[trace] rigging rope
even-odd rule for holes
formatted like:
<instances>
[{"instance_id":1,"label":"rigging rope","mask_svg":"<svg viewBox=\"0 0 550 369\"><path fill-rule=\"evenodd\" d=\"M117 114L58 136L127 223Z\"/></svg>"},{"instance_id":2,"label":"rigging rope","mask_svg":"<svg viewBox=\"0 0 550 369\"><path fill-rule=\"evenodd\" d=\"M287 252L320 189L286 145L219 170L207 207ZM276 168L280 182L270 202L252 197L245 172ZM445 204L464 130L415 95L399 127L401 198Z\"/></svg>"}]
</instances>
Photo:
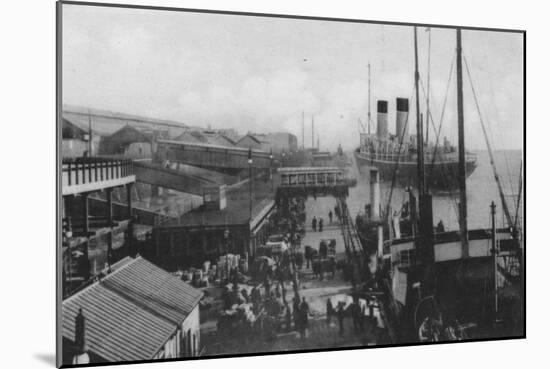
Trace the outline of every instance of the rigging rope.
<instances>
[{"instance_id":1,"label":"rigging rope","mask_svg":"<svg viewBox=\"0 0 550 369\"><path fill-rule=\"evenodd\" d=\"M509 162L509 158L506 150L504 149L503 154L505 160L506 168L510 190L513 191L513 187L511 171ZM500 141L504 143L502 132L504 130L498 129L498 124L500 120L499 117L499 110L495 108L493 113L496 118L497 128L497 133L498 131ZM491 92L491 102L494 108L495 107L493 82L492 78L488 78L489 89ZM488 64L487 51L486 53L487 48L484 48L483 55L487 66ZM488 128L490 136L490 138L494 137L492 130L491 124L488 124Z\"/></svg>"},{"instance_id":2,"label":"rigging rope","mask_svg":"<svg viewBox=\"0 0 550 369\"><path fill-rule=\"evenodd\" d=\"M517 226L519 214L519 210L521 198L522 188L523 181L522 180L522 162L520 162L519 177L518 193L514 222L514 229L517 229Z\"/></svg>"},{"instance_id":3,"label":"rigging rope","mask_svg":"<svg viewBox=\"0 0 550 369\"><path fill-rule=\"evenodd\" d=\"M441 134L442 122L443 124L446 109L448 96L454 68L454 56L453 56L449 73L444 101L443 104L441 115L439 122L439 127L436 129L433 117L430 110L429 114L428 121L432 123L434 131L437 131L435 144L430 165L430 169L427 183L430 184L435 165L436 157L443 163L441 153L437 150ZM443 164L442 166L444 175L447 181L450 183L455 180L451 172L450 174L450 169ZM458 203L457 199L453 197L452 200L452 204L457 218L458 220L459 214ZM426 98L426 95L423 84L422 79L420 79L420 85Z\"/></svg>"},{"instance_id":4,"label":"rigging rope","mask_svg":"<svg viewBox=\"0 0 550 369\"><path fill-rule=\"evenodd\" d=\"M436 138L434 149L432 155L432 159L430 167L431 168L429 174L428 178L428 182L429 182L433 173L433 167L435 163L437 151L441 134L441 130L444 117L446 110L448 96L454 68L454 55L453 57L449 73L449 78L448 76L446 91L442 109L441 116L439 122L439 126L436 131L436 129L431 112L427 118L432 124L434 129L437 133ZM423 84L421 79L421 86L424 93Z\"/></svg>"},{"instance_id":5,"label":"rigging rope","mask_svg":"<svg viewBox=\"0 0 550 369\"><path fill-rule=\"evenodd\" d=\"M474 99L474 100L479 117L484 136L490 159L490 161L493 171L494 177L497 183L498 188L501 201L506 218L507 221L510 227L514 226L505 197L500 178L497 171L491 146L489 140L479 105L477 97L472 79L470 72L469 66L465 55L463 53L463 58Z\"/></svg>"}]
</instances>

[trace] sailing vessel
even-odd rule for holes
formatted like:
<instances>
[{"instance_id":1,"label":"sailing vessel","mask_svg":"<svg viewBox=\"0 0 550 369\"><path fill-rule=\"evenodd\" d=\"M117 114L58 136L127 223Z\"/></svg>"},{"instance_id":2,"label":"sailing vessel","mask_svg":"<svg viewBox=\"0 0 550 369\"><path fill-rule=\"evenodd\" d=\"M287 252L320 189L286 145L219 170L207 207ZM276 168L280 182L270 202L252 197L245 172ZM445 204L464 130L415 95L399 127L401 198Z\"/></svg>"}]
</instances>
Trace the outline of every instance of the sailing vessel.
<instances>
[{"instance_id":1,"label":"sailing vessel","mask_svg":"<svg viewBox=\"0 0 550 369\"><path fill-rule=\"evenodd\" d=\"M410 197L407 214L410 231L407 235L399 231L400 223L392 221L390 208L391 194L384 215L378 215L378 203L371 200L372 219L356 224L364 246L378 244L377 253L383 263L378 273L379 284L387 286L393 322L400 334L399 341L443 341L474 338L519 337L524 334L523 317L523 249L521 245L521 224L511 216L498 176L485 128L482 124L494 174L499 188L501 204L507 219L507 227L498 229L495 220L495 203L489 207L492 221L491 228L467 230L466 179L468 175L468 163L464 139L461 30L457 28L457 108L459 141L456 167L457 179L456 185L460 191L459 216L459 231L433 230L432 198L429 192L423 153L420 149L415 162L418 202L413 190L408 191ZM416 132L423 132L418 97L418 63L416 26L414 31L415 45ZM378 169L371 168L371 183L377 183ZM416 135L416 147L424 148L423 135ZM379 188L370 191L379 194Z\"/></svg>"}]
</instances>

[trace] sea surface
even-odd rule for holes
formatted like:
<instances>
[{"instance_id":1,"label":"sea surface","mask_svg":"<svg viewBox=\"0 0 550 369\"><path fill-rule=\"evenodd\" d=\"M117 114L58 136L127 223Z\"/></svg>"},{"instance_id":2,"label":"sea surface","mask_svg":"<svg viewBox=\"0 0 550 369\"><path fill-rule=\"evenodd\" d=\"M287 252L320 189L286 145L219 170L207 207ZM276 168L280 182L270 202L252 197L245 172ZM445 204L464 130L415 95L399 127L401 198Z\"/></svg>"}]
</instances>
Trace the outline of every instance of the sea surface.
<instances>
[{"instance_id":1,"label":"sea surface","mask_svg":"<svg viewBox=\"0 0 550 369\"><path fill-rule=\"evenodd\" d=\"M491 228L490 205L493 200L497 206L497 227L505 227L505 218L489 155L488 151L476 151L478 166L468 178L466 182L468 206L467 204L468 229L485 228ZM515 217L517 205L517 200L522 162L522 150L503 150L494 152L496 166L511 215ZM458 230L458 210L459 194L456 190L452 192L443 192L433 193L433 209L434 225L442 220L446 230ZM353 160L349 175L358 179L357 186L351 189L347 201L352 217L363 211L365 204L369 203L369 175L360 173L353 158L353 153L346 153ZM335 199L328 197L314 199L310 198L305 205L309 220L315 215L324 218L327 222L329 209L334 209ZM400 209L404 201L408 200L408 194L403 187L395 186L391 201L392 212ZM381 182L381 204L384 209L388 202L391 184ZM521 223L523 210L523 195L522 195L518 214Z\"/></svg>"}]
</instances>

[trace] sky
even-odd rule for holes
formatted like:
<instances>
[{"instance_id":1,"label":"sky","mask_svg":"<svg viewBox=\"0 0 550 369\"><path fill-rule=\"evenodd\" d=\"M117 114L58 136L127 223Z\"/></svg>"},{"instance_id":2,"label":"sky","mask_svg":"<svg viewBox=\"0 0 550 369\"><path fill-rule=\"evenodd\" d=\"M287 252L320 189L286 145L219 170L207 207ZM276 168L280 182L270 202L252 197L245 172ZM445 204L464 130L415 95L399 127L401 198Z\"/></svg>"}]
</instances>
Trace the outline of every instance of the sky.
<instances>
[{"instance_id":1,"label":"sky","mask_svg":"<svg viewBox=\"0 0 550 369\"><path fill-rule=\"evenodd\" d=\"M395 97L409 97L411 110L410 133L414 133L414 48L413 27L375 24L162 11L70 5L64 4L62 19L62 71L63 103L177 121L193 126L217 128L235 128L239 133L288 131L295 134L302 143L302 111L305 116L305 146L311 146L311 119L315 122L315 144L319 135L321 149L334 150L340 143L347 151L359 145L359 119L366 124L369 101L368 64L370 69L372 130L376 126L376 100L389 101L389 132L395 133ZM470 71L484 122L494 149L521 149L523 144L523 34L515 33L464 30L462 34L463 49ZM441 125L441 135L457 142L456 73L455 65L456 30L418 27L419 68L421 81L420 98L421 111L425 113L429 55L430 108L433 120L430 124L430 136ZM482 150L486 148L469 78L464 68L465 139L467 150Z\"/></svg>"}]
</instances>

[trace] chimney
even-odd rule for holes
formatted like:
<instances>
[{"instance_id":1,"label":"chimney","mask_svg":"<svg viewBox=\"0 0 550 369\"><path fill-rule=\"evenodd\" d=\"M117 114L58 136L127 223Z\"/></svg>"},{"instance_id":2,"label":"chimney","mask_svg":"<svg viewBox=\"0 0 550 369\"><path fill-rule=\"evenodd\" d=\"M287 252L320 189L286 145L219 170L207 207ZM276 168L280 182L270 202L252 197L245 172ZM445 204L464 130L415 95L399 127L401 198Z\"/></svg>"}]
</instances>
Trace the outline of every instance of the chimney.
<instances>
[{"instance_id":1,"label":"chimney","mask_svg":"<svg viewBox=\"0 0 550 369\"><path fill-rule=\"evenodd\" d=\"M72 365L83 364L90 364L90 359L87 353L87 347L85 333L85 318L82 311L82 308L79 308L79 311L75 319L75 355L73 356Z\"/></svg>"},{"instance_id":2,"label":"chimney","mask_svg":"<svg viewBox=\"0 0 550 369\"><path fill-rule=\"evenodd\" d=\"M77 354L83 354L87 349L86 345L85 328L85 318L82 311L82 308L79 308L79 311L75 319L75 343Z\"/></svg>"},{"instance_id":3,"label":"chimney","mask_svg":"<svg viewBox=\"0 0 550 369\"><path fill-rule=\"evenodd\" d=\"M370 195L371 215L370 219L374 221L379 220L380 216L380 193L379 178L379 174L378 169L372 168L370 171Z\"/></svg>"},{"instance_id":4,"label":"chimney","mask_svg":"<svg viewBox=\"0 0 550 369\"><path fill-rule=\"evenodd\" d=\"M403 142L405 143L409 141L408 124L409 104L409 100L406 98L399 98L399 96L396 100L396 133L399 143Z\"/></svg>"},{"instance_id":5,"label":"chimney","mask_svg":"<svg viewBox=\"0 0 550 369\"><path fill-rule=\"evenodd\" d=\"M386 140L388 135L387 113L387 109L388 103L384 100L377 100L377 135L378 139L382 140Z\"/></svg>"}]
</instances>

